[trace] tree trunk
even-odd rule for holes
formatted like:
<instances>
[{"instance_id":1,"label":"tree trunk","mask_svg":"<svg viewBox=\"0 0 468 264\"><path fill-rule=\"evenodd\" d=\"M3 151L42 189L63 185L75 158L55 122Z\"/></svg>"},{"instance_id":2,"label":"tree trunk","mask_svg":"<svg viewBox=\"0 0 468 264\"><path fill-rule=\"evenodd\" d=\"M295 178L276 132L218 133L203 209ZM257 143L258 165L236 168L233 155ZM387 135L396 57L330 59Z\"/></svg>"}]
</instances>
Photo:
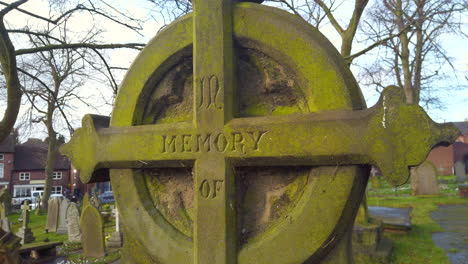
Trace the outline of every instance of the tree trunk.
<instances>
[{"instance_id":1,"label":"tree trunk","mask_svg":"<svg viewBox=\"0 0 468 264\"><path fill-rule=\"evenodd\" d=\"M14 47L9 37L4 24L2 15L0 18L0 57L1 71L2 71L6 82L7 96L7 107L2 120L0 122L0 142L2 142L10 133L13 129L19 110L21 103L22 92L21 92L17 69L15 53Z\"/></svg>"},{"instance_id":2,"label":"tree trunk","mask_svg":"<svg viewBox=\"0 0 468 264\"><path fill-rule=\"evenodd\" d=\"M47 127L48 135L48 148L46 164L45 169L45 173L46 177L45 180L44 193L42 201L42 211L47 212L48 206L48 202L51 194L52 188L52 183L53 179L52 178L54 169L55 161L55 155L57 140L57 136L55 131L53 127L53 113L55 108L55 104L52 98L49 102L48 107L47 118L45 122Z\"/></svg>"}]
</instances>

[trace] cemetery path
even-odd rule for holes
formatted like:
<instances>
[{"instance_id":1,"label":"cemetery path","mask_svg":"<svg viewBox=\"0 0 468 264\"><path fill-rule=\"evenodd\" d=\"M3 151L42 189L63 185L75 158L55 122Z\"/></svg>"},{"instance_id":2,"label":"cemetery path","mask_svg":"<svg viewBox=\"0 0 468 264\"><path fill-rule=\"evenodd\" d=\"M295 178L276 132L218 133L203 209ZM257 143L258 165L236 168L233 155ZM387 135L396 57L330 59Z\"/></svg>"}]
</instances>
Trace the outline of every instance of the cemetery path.
<instances>
[{"instance_id":1,"label":"cemetery path","mask_svg":"<svg viewBox=\"0 0 468 264\"><path fill-rule=\"evenodd\" d=\"M444 232L433 233L432 237L435 244L444 250L449 258L451 264L464 264L468 263L468 204L462 205L449 205L439 206L439 210L433 211L431 215L435 222L440 225Z\"/></svg>"}]
</instances>

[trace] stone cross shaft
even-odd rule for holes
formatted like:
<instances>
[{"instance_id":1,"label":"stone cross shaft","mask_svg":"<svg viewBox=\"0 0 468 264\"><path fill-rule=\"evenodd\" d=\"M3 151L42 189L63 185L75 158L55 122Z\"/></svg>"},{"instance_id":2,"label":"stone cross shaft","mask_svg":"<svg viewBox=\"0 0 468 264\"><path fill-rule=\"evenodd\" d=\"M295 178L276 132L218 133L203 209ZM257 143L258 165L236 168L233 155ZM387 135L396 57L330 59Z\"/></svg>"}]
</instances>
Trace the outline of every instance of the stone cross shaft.
<instances>
[{"instance_id":1,"label":"stone cross shaft","mask_svg":"<svg viewBox=\"0 0 468 264\"><path fill-rule=\"evenodd\" d=\"M193 166L196 212L194 222L194 263L235 263L237 258L235 222L235 166L270 165L333 165L373 164L379 167L394 185L404 184L409 174L408 167L417 165L423 161L432 147L442 141L450 141L459 133L453 126L435 124L418 105L405 105L401 89L394 87L386 88L378 104L370 109L355 111L339 111L277 116L245 118L235 118L236 67L233 44L232 11L234 0L194 0L194 81L193 122L122 127L108 127L109 119L101 116L88 115L83 118L83 127L77 130L69 143L62 147L62 152L70 157L75 167L80 170L83 182L96 181L97 172L112 168L141 168L177 166Z\"/></svg>"},{"instance_id":2,"label":"stone cross shaft","mask_svg":"<svg viewBox=\"0 0 468 264\"><path fill-rule=\"evenodd\" d=\"M22 226L24 228L28 228L29 220L29 211L31 208L28 202L29 201L25 201L25 202L21 207L23 213L23 217Z\"/></svg>"}]
</instances>

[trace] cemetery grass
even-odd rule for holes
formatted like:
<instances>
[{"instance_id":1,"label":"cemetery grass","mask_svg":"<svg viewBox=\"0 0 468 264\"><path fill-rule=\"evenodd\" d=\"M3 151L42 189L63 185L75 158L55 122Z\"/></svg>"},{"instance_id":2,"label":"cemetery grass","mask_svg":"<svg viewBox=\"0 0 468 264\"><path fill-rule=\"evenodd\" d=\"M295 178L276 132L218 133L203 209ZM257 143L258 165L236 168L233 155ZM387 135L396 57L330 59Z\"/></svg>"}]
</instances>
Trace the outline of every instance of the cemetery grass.
<instances>
[{"instance_id":1,"label":"cemetery grass","mask_svg":"<svg viewBox=\"0 0 468 264\"><path fill-rule=\"evenodd\" d=\"M39 242L43 242L47 238L51 242L63 242L67 240L67 234L47 233L45 232L45 228L47 220L47 214L41 215L36 215L34 211L31 211L30 216L29 229L30 227L36 240L32 243ZM17 213L13 213L8 216L11 223L11 232L16 233L22 225L22 222L18 221L20 214L18 211Z\"/></svg>"},{"instance_id":2,"label":"cemetery grass","mask_svg":"<svg viewBox=\"0 0 468 264\"><path fill-rule=\"evenodd\" d=\"M104 264L113 262L121 257L120 250L111 250L105 257L96 259L97 258L87 258L83 257L81 243L74 243L68 242L68 234L46 233L45 228L47 220L47 214L40 215L36 215L33 210L30 214L30 220L29 225L34 235L35 239L32 243L44 242L46 238L51 242L62 242L64 243L58 251L60 256L64 256L72 263L80 264L83 263L89 263ZM16 212L8 215L11 225L11 232L16 233L22 225L22 222L18 221L21 212ZM107 240L110 236L110 235L115 229L115 221L113 218L112 220L104 223L104 232Z\"/></svg>"},{"instance_id":3,"label":"cemetery grass","mask_svg":"<svg viewBox=\"0 0 468 264\"><path fill-rule=\"evenodd\" d=\"M397 264L410 264L417 263L438 264L449 263L448 258L443 250L435 245L432 239L432 233L442 231L439 225L436 224L430 216L430 212L438 209L438 205L457 204L468 204L468 200L455 195L442 195L440 196L421 197L409 196L390 196L368 197L368 205L373 206L398 207L409 207L413 208L411 213L412 227L411 231L407 234L392 233L386 232L386 235L394 241L394 251L392 257L392 263Z\"/></svg>"}]
</instances>

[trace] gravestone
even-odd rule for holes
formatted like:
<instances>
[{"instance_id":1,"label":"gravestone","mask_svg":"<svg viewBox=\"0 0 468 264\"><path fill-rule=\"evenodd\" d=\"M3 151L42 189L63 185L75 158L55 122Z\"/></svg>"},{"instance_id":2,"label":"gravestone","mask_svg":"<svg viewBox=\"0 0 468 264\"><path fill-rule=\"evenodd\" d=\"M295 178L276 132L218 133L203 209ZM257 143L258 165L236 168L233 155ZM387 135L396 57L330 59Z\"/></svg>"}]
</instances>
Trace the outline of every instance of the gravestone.
<instances>
[{"instance_id":1,"label":"gravestone","mask_svg":"<svg viewBox=\"0 0 468 264\"><path fill-rule=\"evenodd\" d=\"M413 191L413 195L436 195L439 191L437 179L437 170L433 163L427 160L425 162L411 170L411 187Z\"/></svg>"},{"instance_id":2,"label":"gravestone","mask_svg":"<svg viewBox=\"0 0 468 264\"><path fill-rule=\"evenodd\" d=\"M120 218L119 213L117 209L114 209L115 215L115 224L116 228L115 232L113 232L111 236L106 243L106 246L109 248L121 248L123 243L123 235L120 229Z\"/></svg>"},{"instance_id":3,"label":"gravestone","mask_svg":"<svg viewBox=\"0 0 468 264\"><path fill-rule=\"evenodd\" d=\"M459 183L462 183L466 181L467 180L466 175L465 165L463 160L459 160L461 161L456 161L454 167L456 177L456 181Z\"/></svg>"},{"instance_id":4,"label":"gravestone","mask_svg":"<svg viewBox=\"0 0 468 264\"><path fill-rule=\"evenodd\" d=\"M60 199L56 197L53 197L49 199L48 206L48 210L46 228L49 232L57 232L59 213L60 203Z\"/></svg>"},{"instance_id":5,"label":"gravestone","mask_svg":"<svg viewBox=\"0 0 468 264\"><path fill-rule=\"evenodd\" d=\"M42 198L39 194L39 196L37 196L36 201L37 205L35 210L35 214L38 215L42 215L43 211L42 206Z\"/></svg>"},{"instance_id":6,"label":"gravestone","mask_svg":"<svg viewBox=\"0 0 468 264\"><path fill-rule=\"evenodd\" d=\"M68 207L70 203L68 199L66 198L61 202L59 210L59 222L57 230L57 234L66 234L67 232L67 227L66 216Z\"/></svg>"},{"instance_id":7,"label":"gravestone","mask_svg":"<svg viewBox=\"0 0 468 264\"><path fill-rule=\"evenodd\" d=\"M70 203L67 209L66 218L67 225L68 239L71 242L81 242L81 238L80 219L80 215L78 206L74 203L72 203L74 202Z\"/></svg>"},{"instance_id":8,"label":"gravestone","mask_svg":"<svg viewBox=\"0 0 468 264\"><path fill-rule=\"evenodd\" d=\"M93 193L92 197L89 200L89 204L93 206L99 210L97 211L101 211L101 202L97 195L97 193Z\"/></svg>"},{"instance_id":9,"label":"gravestone","mask_svg":"<svg viewBox=\"0 0 468 264\"><path fill-rule=\"evenodd\" d=\"M87 114L69 143L61 148L79 170L83 183L111 180L124 231L123 263L188 263L211 264L240 263L351 263L350 229L365 191L370 164L377 166L392 184L400 185L408 181L408 167L420 164L432 147L440 141L453 141L459 131L452 125L439 125L430 120L419 105L406 105L402 89L392 86L386 88L376 106L366 110L361 93L346 63L335 49L316 29L294 16L272 7L226 0L194 0L194 14L183 17L167 27L147 45L132 65L121 86L111 118Z\"/></svg>"},{"instance_id":10,"label":"gravestone","mask_svg":"<svg viewBox=\"0 0 468 264\"><path fill-rule=\"evenodd\" d=\"M80 219L81 237L81 242L83 250L83 255L89 257L93 257L97 258L105 256L105 249L103 227L103 221L99 211L93 206L89 205L84 208Z\"/></svg>"},{"instance_id":11,"label":"gravestone","mask_svg":"<svg viewBox=\"0 0 468 264\"><path fill-rule=\"evenodd\" d=\"M26 244L31 242L35 240L34 236L30 228L29 229L30 211L31 209L27 200L24 204L22 207L23 214L22 225L16 234L21 240L21 244Z\"/></svg>"},{"instance_id":12,"label":"gravestone","mask_svg":"<svg viewBox=\"0 0 468 264\"><path fill-rule=\"evenodd\" d=\"M4 219L0 219L1 223L0 227L2 227L0 228L7 232L11 232L11 228L9 219L7 218L2 218Z\"/></svg>"},{"instance_id":13,"label":"gravestone","mask_svg":"<svg viewBox=\"0 0 468 264\"><path fill-rule=\"evenodd\" d=\"M0 219L2 219L9 215L11 211L11 196L8 190L9 189L4 188L2 189L0 189Z\"/></svg>"}]
</instances>

